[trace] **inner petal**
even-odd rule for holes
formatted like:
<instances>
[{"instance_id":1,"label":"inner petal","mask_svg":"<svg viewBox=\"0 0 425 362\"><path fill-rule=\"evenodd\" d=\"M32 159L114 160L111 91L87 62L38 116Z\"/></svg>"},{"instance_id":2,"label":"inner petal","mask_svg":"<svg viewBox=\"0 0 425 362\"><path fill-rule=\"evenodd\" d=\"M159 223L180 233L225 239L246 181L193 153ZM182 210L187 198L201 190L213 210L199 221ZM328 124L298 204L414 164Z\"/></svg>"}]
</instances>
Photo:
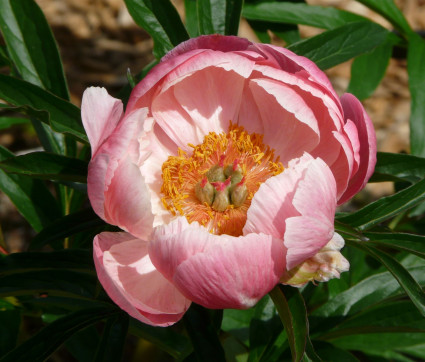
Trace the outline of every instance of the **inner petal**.
<instances>
[{"instance_id":1,"label":"inner petal","mask_svg":"<svg viewBox=\"0 0 425 362\"><path fill-rule=\"evenodd\" d=\"M260 114L264 132L264 140L268 145L274 149L284 165L287 165L290 160L296 158L301 157L304 152L309 152L315 148L319 142L319 130L316 118L311 110L306 104L304 100L293 90L290 87L270 79L256 79L250 81L250 89Z\"/></svg>"},{"instance_id":2,"label":"inner petal","mask_svg":"<svg viewBox=\"0 0 425 362\"><path fill-rule=\"evenodd\" d=\"M184 151L188 151L188 143L201 143L205 135L211 131L219 133L228 129L230 119L237 119L246 78L232 70L226 70L217 66L212 66L184 77L174 84L163 89L155 97L152 103L152 115L168 136Z\"/></svg>"}]
</instances>

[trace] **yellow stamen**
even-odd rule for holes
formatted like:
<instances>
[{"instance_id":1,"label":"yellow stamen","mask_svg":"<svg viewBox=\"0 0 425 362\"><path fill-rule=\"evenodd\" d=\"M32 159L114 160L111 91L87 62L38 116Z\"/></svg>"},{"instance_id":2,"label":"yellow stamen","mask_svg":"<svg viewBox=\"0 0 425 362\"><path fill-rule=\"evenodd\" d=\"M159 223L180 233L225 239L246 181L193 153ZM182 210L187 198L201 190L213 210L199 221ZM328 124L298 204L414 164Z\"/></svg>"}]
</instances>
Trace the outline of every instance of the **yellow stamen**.
<instances>
[{"instance_id":1,"label":"yellow stamen","mask_svg":"<svg viewBox=\"0 0 425 362\"><path fill-rule=\"evenodd\" d=\"M255 193L263 182L269 178L282 172L284 168L278 157L274 156L274 150L264 144L262 135L254 133L248 134L243 127L231 123L228 132L219 134L212 132L205 136L201 145L188 144L193 150L191 155L179 148L176 156L170 156L162 166L162 175L163 183L161 189L163 196L161 200L164 207L174 215L178 214L183 215L191 222L198 222L208 228L212 233L219 234L241 235L243 227L246 221L246 214ZM239 172L244 178L244 184L247 190L247 196L245 201L236 207L230 203L224 211L214 210L208 203L198 200L195 191L195 186L207 175L208 171L216 165L234 165L235 159L238 166Z\"/></svg>"}]
</instances>

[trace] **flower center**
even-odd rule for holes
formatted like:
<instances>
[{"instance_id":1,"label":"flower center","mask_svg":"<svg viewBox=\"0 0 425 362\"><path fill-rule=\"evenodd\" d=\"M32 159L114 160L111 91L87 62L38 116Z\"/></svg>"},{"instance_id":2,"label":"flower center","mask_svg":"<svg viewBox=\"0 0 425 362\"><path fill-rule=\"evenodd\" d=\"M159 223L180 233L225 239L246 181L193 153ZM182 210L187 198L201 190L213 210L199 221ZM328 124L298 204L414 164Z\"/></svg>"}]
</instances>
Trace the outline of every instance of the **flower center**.
<instances>
[{"instance_id":1,"label":"flower center","mask_svg":"<svg viewBox=\"0 0 425 362\"><path fill-rule=\"evenodd\" d=\"M193 150L190 156L179 148L177 156L169 156L162 166L162 172L163 184L161 188L163 205L174 215L178 214L186 217L189 222L197 221L215 234L227 234L235 236L240 236L246 221L247 210L255 193L263 182L269 178L282 172L284 168L278 157L274 156L274 150L264 144L262 135L255 133L249 134L240 126L230 124L228 132L219 134L212 132L205 136L202 144L196 145L188 144Z\"/></svg>"}]
</instances>

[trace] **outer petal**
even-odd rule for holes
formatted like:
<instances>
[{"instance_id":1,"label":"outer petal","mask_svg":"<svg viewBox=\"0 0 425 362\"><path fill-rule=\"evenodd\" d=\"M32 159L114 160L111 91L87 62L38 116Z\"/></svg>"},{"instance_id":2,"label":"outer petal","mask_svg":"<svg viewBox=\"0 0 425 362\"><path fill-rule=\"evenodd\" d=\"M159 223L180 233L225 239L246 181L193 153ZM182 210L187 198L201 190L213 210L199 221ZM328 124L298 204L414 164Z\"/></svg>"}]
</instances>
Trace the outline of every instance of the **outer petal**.
<instances>
[{"instance_id":1,"label":"outer petal","mask_svg":"<svg viewBox=\"0 0 425 362\"><path fill-rule=\"evenodd\" d=\"M135 108L140 108L148 106L151 102L152 97L156 85L161 82L162 78L168 74L171 71L194 56L205 51L204 49L197 49L169 61L165 61L160 63L151 70L147 75L132 91L126 108L126 114L133 112Z\"/></svg>"},{"instance_id":2,"label":"outer petal","mask_svg":"<svg viewBox=\"0 0 425 362\"><path fill-rule=\"evenodd\" d=\"M168 53L162 58L162 61L167 61L176 57L182 54L198 49L210 49L219 51L224 52L242 52L253 48L253 43L252 43L246 39L234 36L224 36L216 34L214 35L208 35L190 39L180 44Z\"/></svg>"},{"instance_id":3,"label":"outer petal","mask_svg":"<svg viewBox=\"0 0 425 362\"><path fill-rule=\"evenodd\" d=\"M81 108L83 124L89 139L91 145L92 155L94 155L100 146L109 136L114 130L123 112L123 105L121 101L110 96L104 88L95 87L91 87L86 89L83 95Z\"/></svg>"},{"instance_id":4,"label":"outer petal","mask_svg":"<svg viewBox=\"0 0 425 362\"><path fill-rule=\"evenodd\" d=\"M105 219L111 223L119 226L134 235L141 238L148 238L152 230L154 217L151 210L151 206L150 193L146 185L138 167L132 162L128 156L125 159L121 160L114 172L114 175L105 193Z\"/></svg>"},{"instance_id":5,"label":"outer petal","mask_svg":"<svg viewBox=\"0 0 425 362\"><path fill-rule=\"evenodd\" d=\"M368 116L359 100L351 94L347 93L341 97L341 102L343 107L346 120L350 120L357 126L357 132L350 131L348 127L346 131L354 147L359 149L360 160L359 161L359 167L356 174L352 177L344 194L339 198L338 203L341 204L347 201L363 188L371 176L374 170L376 162L376 153L377 149L376 144L376 137L372 122Z\"/></svg>"},{"instance_id":6,"label":"outer petal","mask_svg":"<svg viewBox=\"0 0 425 362\"><path fill-rule=\"evenodd\" d=\"M268 58L265 64L269 64L273 66L294 74L301 78L305 78L315 82L320 87L333 97L335 101L339 106L338 97L325 73L319 69L315 63L305 57L297 55L288 49L268 44L256 44L257 48L268 56ZM341 107L339 111L342 111Z\"/></svg>"},{"instance_id":7,"label":"outer petal","mask_svg":"<svg viewBox=\"0 0 425 362\"><path fill-rule=\"evenodd\" d=\"M154 264L167 278L173 282L186 297L208 308L247 308L253 305L276 285L284 269L285 261L285 251L282 241L265 234L251 234L239 237L234 237L227 235L214 235L196 223L188 224L185 218L178 218L170 224L157 228L150 246L149 253Z\"/></svg>"},{"instance_id":8,"label":"outer petal","mask_svg":"<svg viewBox=\"0 0 425 362\"><path fill-rule=\"evenodd\" d=\"M286 266L288 270L316 254L332 237L334 232L333 223L336 205L336 187L335 180L328 166L320 159L313 159L308 155L304 155L302 158L292 161L284 172L277 176L271 178L262 185L253 198L247 217L247 222L244 228L244 234L251 232L261 232L268 233L276 237L284 239L284 244L287 249Z\"/></svg>"},{"instance_id":9,"label":"outer petal","mask_svg":"<svg viewBox=\"0 0 425 362\"><path fill-rule=\"evenodd\" d=\"M294 205L301 215L286 220L286 229L284 237L284 244L288 248L287 261L287 268L288 270L315 254L333 238L334 230L334 218L336 206L336 185L335 180L328 166L321 159L317 159L309 165L304 178L299 184L293 200Z\"/></svg>"},{"instance_id":10,"label":"outer petal","mask_svg":"<svg viewBox=\"0 0 425 362\"><path fill-rule=\"evenodd\" d=\"M143 178L137 166L137 154L136 149L138 144L137 137L141 132L141 127L146 116L146 110L142 109L136 111L121 121L115 130L97 151L89 166L88 177L88 195L94 211L107 222L118 226L138 237L143 238L147 237L152 230L153 218L150 202L150 195Z\"/></svg>"},{"instance_id":11,"label":"outer petal","mask_svg":"<svg viewBox=\"0 0 425 362\"><path fill-rule=\"evenodd\" d=\"M173 324L178 321L191 304L174 286L157 271L151 262L147 252L148 242L133 237L126 233L101 233L94 239L94 260L99 279L106 291L113 301L133 317L143 322L151 325L166 326Z\"/></svg>"}]
</instances>

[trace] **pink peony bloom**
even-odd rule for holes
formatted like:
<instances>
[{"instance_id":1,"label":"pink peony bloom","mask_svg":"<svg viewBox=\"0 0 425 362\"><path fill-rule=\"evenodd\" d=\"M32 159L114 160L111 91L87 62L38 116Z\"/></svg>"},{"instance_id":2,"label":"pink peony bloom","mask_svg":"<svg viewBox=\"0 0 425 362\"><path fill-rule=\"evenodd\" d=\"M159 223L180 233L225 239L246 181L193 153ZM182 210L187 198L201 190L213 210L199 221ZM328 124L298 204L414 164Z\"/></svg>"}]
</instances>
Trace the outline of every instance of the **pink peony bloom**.
<instances>
[{"instance_id":1,"label":"pink peony bloom","mask_svg":"<svg viewBox=\"0 0 425 362\"><path fill-rule=\"evenodd\" d=\"M94 259L100 281L111 298L131 316L151 325L167 326L179 320L193 301L209 308L249 308L280 282L301 285L310 280L327 280L348 269L348 262L338 253L344 242L334 231L334 217L336 206L346 201L363 188L373 171L376 160L376 141L372 124L359 101L349 93L338 97L324 73L309 60L280 47L252 43L242 38L213 35L191 39L171 51L133 90L125 112L121 101L113 98L102 88L87 88L82 101L82 117L92 148L88 180L88 193L93 209L104 220L126 231L118 233L103 232L94 239Z\"/></svg>"}]
</instances>

